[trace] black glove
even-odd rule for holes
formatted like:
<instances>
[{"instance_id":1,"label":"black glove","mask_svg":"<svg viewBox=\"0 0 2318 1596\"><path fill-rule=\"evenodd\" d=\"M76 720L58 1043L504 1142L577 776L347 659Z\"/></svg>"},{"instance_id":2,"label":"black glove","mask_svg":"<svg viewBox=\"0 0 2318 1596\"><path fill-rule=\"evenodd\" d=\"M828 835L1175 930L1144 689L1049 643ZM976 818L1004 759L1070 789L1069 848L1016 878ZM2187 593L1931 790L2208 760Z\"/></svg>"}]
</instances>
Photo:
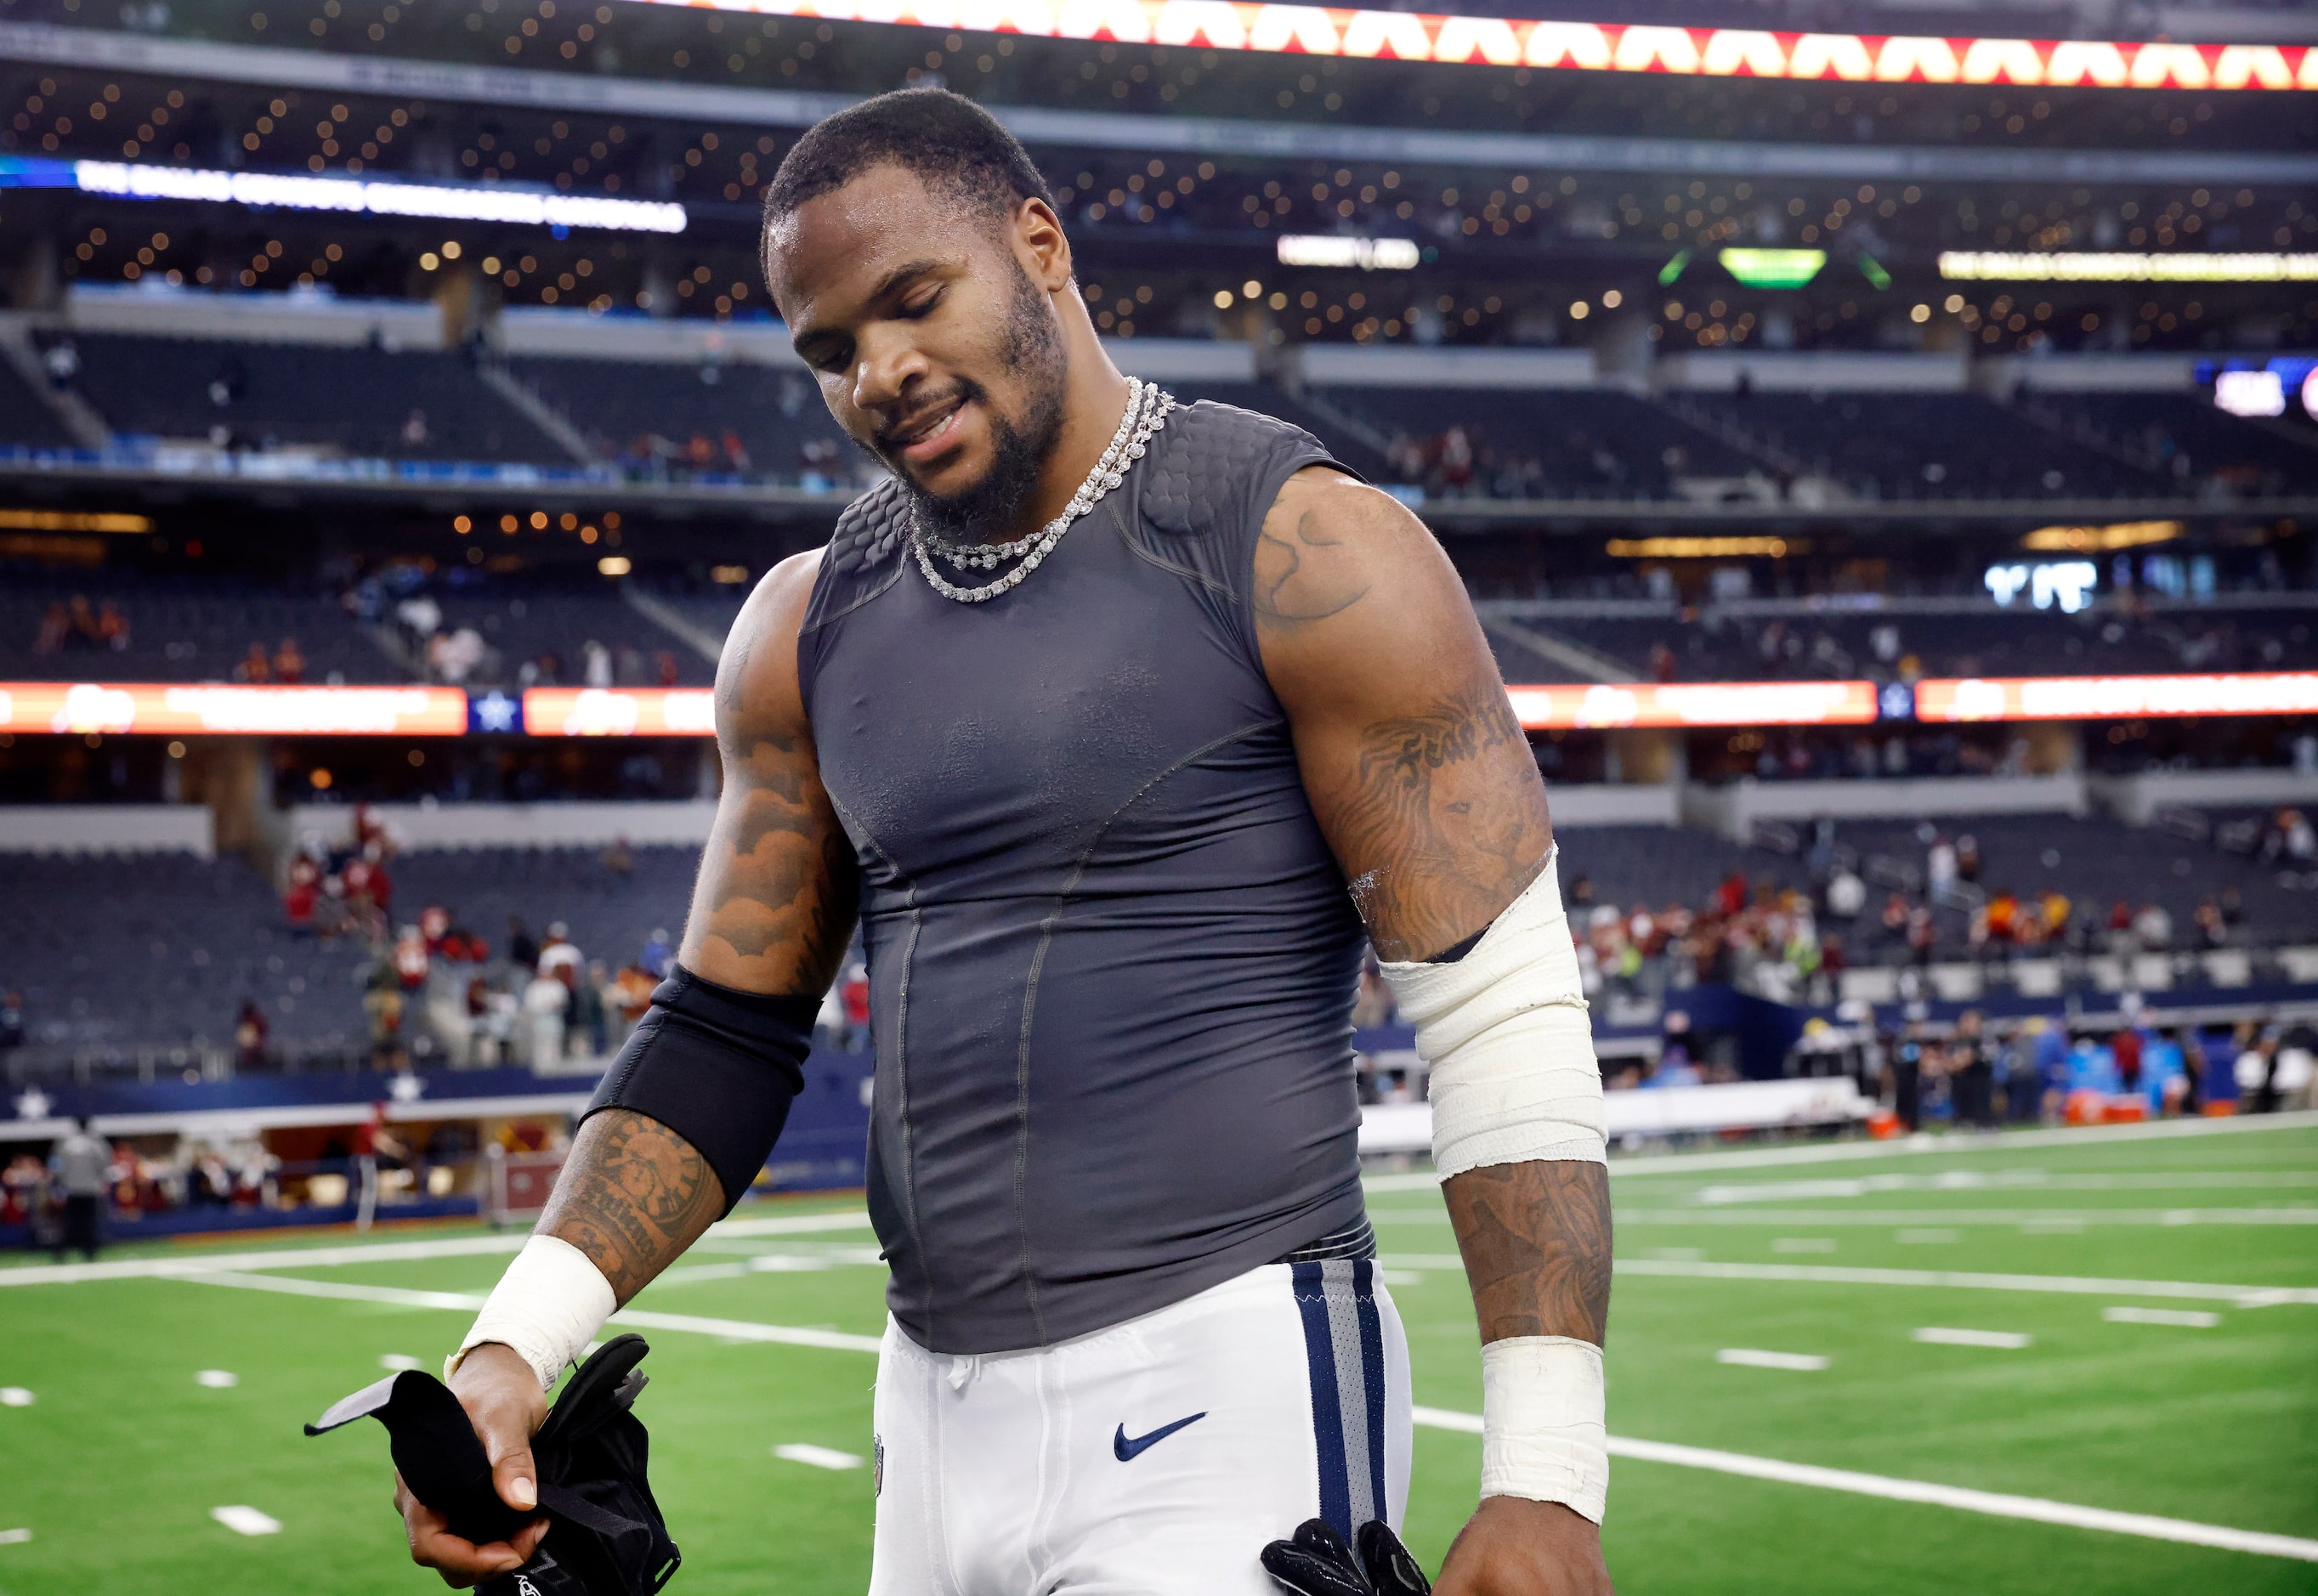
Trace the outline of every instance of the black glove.
<instances>
[{"instance_id":1,"label":"black glove","mask_svg":"<svg viewBox=\"0 0 2318 1596\"><path fill-rule=\"evenodd\" d=\"M406 1370L342 1399L305 1431L313 1437L367 1416L376 1416L390 1432L391 1456L414 1496L445 1516L452 1532L480 1544L507 1538L535 1515L549 1519L549 1532L522 1570L485 1581L479 1596L652 1596L675 1572L680 1558L647 1482L648 1437L630 1408L647 1380L635 1367L648 1350L641 1337L623 1333L607 1343L577 1370L532 1442L540 1498L538 1515L519 1513L499 1502L481 1444L456 1396L429 1374Z\"/></svg>"},{"instance_id":2,"label":"black glove","mask_svg":"<svg viewBox=\"0 0 2318 1596\"><path fill-rule=\"evenodd\" d=\"M1393 1531L1381 1520L1367 1522L1357 1531L1358 1556L1325 1520L1314 1518L1298 1528L1292 1539L1271 1542L1261 1554L1261 1563L1278 1586L1295 1596L1430 1596L1431 1583Z\"/></svg>"}]
</instances>

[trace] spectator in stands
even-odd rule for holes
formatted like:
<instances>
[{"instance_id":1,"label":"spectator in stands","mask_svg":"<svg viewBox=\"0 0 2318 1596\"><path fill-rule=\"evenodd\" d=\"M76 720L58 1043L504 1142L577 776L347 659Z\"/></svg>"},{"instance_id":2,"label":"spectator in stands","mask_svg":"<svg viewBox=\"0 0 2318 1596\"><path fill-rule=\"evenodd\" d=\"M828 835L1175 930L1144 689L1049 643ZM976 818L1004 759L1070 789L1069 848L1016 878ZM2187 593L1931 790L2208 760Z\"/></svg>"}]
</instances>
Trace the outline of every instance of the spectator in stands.
<instances>
[{"instance_id":1,"label":"spectator in stands","mask_svg":"<svg viewBox=\"0 0 2318 1596\"><path fill-rule=\"evenodd\" d=\"M96 636L94 641L98 647L112 651L125 651L130 645L130 622L121 613L112 600L105 600L99 605L95 620Z\"/></svg>"},{"instance_id":2,"label":"spectator in stands","mask_svg":"<svg viewBox=\"0 0 2318 1596\"><path fill-rule=\"evenodd\" d=\"M2153 952L2165 950L2170 947L2173 937L2173 927L2170 914L2161 903L2151 900L2133 918L2132 928L2134 937L2143 948Z\"/></svg>"},{"instance_id":3,"label":"spectator in stands","mask_svg":"<svg viewBox=\"0 0 2318 1596\"><path fill-rule=\"evenodd\" d=\"M0 993L0 1053L23 1047L26 1038L26 1024L24 1000L22 992L11 990Z\"/></svg>"},{"instance_id":4,"label":"spectator in stands","mask_svg":"<svg viewBox=\"0 0 2318 1596\"><path fill-rule=\"evenodd\" d=\"M536 970L541 952L540 943L530 933L520 917L510 915L508 922L508 953L510 963L519 971L527 973Z\"/></svg>"},{"instance_id":5,"label":"spectator in stands","mask_svg":"<svg viewBox=\"0 0 2318 1596\"><path fill-rule=\"evenodd\" d=\"M665 928L654 928L640 954L638 964L656 981L666 979L673 964L673 950L669 933Z\"/></svg>"},{"instance_id":6,"label":"spectator in stands","mask_svg":"<svg viewBox=\"0 0 2318 1596\"><path fill-rule=\"evenodd\" d=\"M599 1058L606 1056L609 1038L608 1009L606 991L610 979L602 961L591 961L583 972L570 972L574 978L571 1023L572 1038L588 1047L588 1057Z\"/></svg>"},{"instance_id":7,"label":"spectator in stands","mask_svg":"<svg viewBox=\"0 0 2318 1596\"><path fill-rule=\"evenodd\" d=\"M48 345L42 353L41 364L52 387L59 391L70 390L81 369L82 363L76 345L69 338L61 338Z\"/></svg>"},{"instance_id":8,"label":"spectator in stands","mask_svg":"<svg viewBox=\"0 0 2318 1596\"><path fill-rule=\"evenodd\" d=\"M1927 890L1935 899L1942 898L1954 885L1958 876L1959 856L1957 848L1943 836L1935 835L1927 853L1926 879Z\"/></svg>"},{"instance_id":9,"label":"spectator in stands","mask_svg":"<svg viewBox=\"0 0 2318 1596\"><path fill-rule=\"evenodd\" d=\"M293 935L301 937L314 932L322 872L313 860L301 855L292 859L288 873L288 882L282 895L285 923Z\"/></svg>"},{"instance_id":10,"label":"spectator in stands","mask_svg":"<svg viewBox=\"0 0 2318 1596\"><path fill-rule=\"evenodd\" d=\"M535 964L542 973L555 974L566 968L578 968L584 964L583 954L570 939L568 927L560 920L550 923Z\"/></svg>"},{"instance_id":11,"label":"spectator in stands","mask_svg":"<svg viewBox=\"0 0 2318 1596\"><path fill-rule=\"evenodd\" d=\"M2193 920L2201 946L2208 951L2225 946L2228 939L2228 928L2217 900L2209 894L2202 898L2193 915Z\"/></svg>"},{"instance_id":12,"label":"spectator in stands","mask_svg":"<svg viewBox=\"0 0 2318 1596\"><path fill-rule=\"evenodd\" d=\"M542 968L533 976L521 993L521 1007L526 1024L529 1064L535 1071L552 1071L560 1066L563 1055L567 1015L571 992L563 981Z\"/></svg>"},{"instance_id":13,"label":"spectator in stands","mask_svg":"<svg viewBox=\"0 0 2318 1596\"><path fill-rule=\"evenodd\" d=\"M241 1005L233 1027L238 1067L244 1069L261 1068L266 1061L270 1026L262 1009L255 998L246 998Z\"/></svg>"},{"instance_id":14,"label":"spectator in stands","mask_svg":"<svg viewBox=\"0 0 2318 1596\"><path fill-rule=\"evenodd\" d=\"M2116 1071L2119 1089L2127 1093L2141 1089L2143 1044L2140 1032L2129 1024L2113 1034L2108 1044L2108 1052Z\"/></svg>"},{"instance_id":15,"label":"spectator in stands","mask_svg":"<svg viewBox=\"0 0 2318 1596\"><path fill-rule=\"evenodd\" d=\"M272 664L274 678L278 684L291 686L301 685L306 668L306 661L294 638L284 638L274 653Z\"/></svg>"},{"instance_id":16,"label":"spectator in stands","mask_svg":"<svg viewBox=\"0 0 2318 1596\"><path fill-rule=\"evenodd\" d=\"M61 1264L68 1250L78 1249L87 1261L94 1261L102 1243L102 1203L114 1170L112 1150L92 1132L90 1119L82 1116L54 1146L49 1165L63 1195L63 1224L53 1244L55 1259Z\"/></svg>"},{"instance_id":17,"label":"spectator in stands","mask_svg":"<svg viewBox=\"0 0 2318 1596\"><path fill-rule=\"evenodd\" d=\"M1921 1115L1921 1089L1927 1048L1920 1024L1912 1023L1898 1045L1890 1051L1888 1070L1893 1114L1911 1134L1919 1128Z\"/></svg>"},{"instance_id":18,"label":"spectator in stands","mask_svg":"<svg viewBox=\"0 0 2318 1596\"><path fill-rule=\"evenodd\" d=\"M244 659L235 667L233 675L236 681L251 685L264 685L270 682L272 674L272 661L263 644L253 641L248 646Z\"/></svg>"},{"instance_id":19,"label":"spectator in stands","mask_svg":"<svg viewBox=\"0 0 2318 1596\"><path fill-rule=\"evenodd\" d=\"M377 960L367 979L362 1001L374 1057L391 1048L398 1038L403 1015L404 1000L391 961Z\"/></svg>"},{"instance_id":20,"label":"spectator in stands","mask_svg":"<svg viewBox=\"0 0 2318 1596\"><path fill-rule=\"evenodd\" d=\"M1828 876L1825 895L1826 909L1830 918L1846 921L1855 920L1864 910L1867 896L1867 887L1860 875L1847 865L1837 864Z\"/></svg>"},{"instance_id":21,"label":"spectator in stands","mask_svg":"<svg viewBox=\"0 0 2318 1596\"><path fill-rule=\"evenodd\" d=\"M582 644L583 663L582 671L583 685L590 688L607 689L615 685L611 651L598 641L590 638Z\"/></svg>"},{"instance_id":22,"label":"spectator in stands","mask_svg":"<svg viewBox=\"0 0 2318 1596\"><path fill-rule=\"evenodd\" d=\"M1968 1009L1959 1016L1955 1035L1947 1052L1953 1103L1957 1121L1981 1128L1993 1128L1995 1122L1993 1100L1993 1043L1984 1033L1982 1017L1977 1009Z\"/></svg>"},{"instance_id":23,"label":"spectator in stands","mask_svg":"<svg viewBox=\"0 0 2318 1596\"><path fill-rule=\"evenodd\" d=\"M417 448L423 447L428 443L430 435L427 416L422 408L413 408L406 417L400 428L401 440L407 447Z\"/></svg>"}]
</instances>

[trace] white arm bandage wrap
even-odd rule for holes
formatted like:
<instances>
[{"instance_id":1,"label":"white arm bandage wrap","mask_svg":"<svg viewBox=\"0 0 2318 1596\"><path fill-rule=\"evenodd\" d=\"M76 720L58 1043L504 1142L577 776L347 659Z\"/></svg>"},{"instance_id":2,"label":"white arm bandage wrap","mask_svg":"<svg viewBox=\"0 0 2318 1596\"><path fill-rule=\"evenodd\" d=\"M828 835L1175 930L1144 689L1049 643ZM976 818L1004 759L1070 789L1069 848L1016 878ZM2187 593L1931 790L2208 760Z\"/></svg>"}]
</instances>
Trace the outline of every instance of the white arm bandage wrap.
<instances>
[{"instance_id":1,"label":"white arm bandage wrap","mask_svg":"<svg viewBox=\"0 0 2318 1596\"><path fill-rule=\"evenodd\" d=\"M1387 963L1382 968L1428 1065L1436 1168L1442 1181L1478 1167L1533 1161L1606 1162L1602 1088L1574 946L1558 884L1558 847L1537 876L1462 958L1450 964ZM1604 1512L1608 1475L1604 1375L1599 1348L1571 1337L1514 1337L1484 1345L1483 1496L1506 1495L1565 1504L1598 1523Z\"/></svg>"},{"instance_id":2,"label":"white arm bandage wrap","mask_svg":"<svg viewBox=\"0 0 2318 1596\"><path fill-rule=\"evenodd\" d=\"M1606 1161L1602 1088L1574 946L1558 883L1558 847L1531 884L1499 916L1472 949L1454 964L1388 963L1381 966L1404 1018L1415 1027L1415 1047L1429 1067L1436 1168L1442 1180L1478 1167L1525 1161Z\"/></svg>"},{"instance_id":3,"label":"white arm bandage wrap","mask_svg":"<svg viewBox=\"0 0 2318 1596\"><path fill-rule=\"evenodd\" d=\"M536 1374L544 1390L552 1389L562 1368L577 1360L616 1307L616 1296L607 1279L582 1251L556 1237L535 1233L505 1272L457 1352L446 1361L445 1374L447 1380L471 1349L490 1341L505 1344L519 1354Z\"/></svg>"}]
</instances>

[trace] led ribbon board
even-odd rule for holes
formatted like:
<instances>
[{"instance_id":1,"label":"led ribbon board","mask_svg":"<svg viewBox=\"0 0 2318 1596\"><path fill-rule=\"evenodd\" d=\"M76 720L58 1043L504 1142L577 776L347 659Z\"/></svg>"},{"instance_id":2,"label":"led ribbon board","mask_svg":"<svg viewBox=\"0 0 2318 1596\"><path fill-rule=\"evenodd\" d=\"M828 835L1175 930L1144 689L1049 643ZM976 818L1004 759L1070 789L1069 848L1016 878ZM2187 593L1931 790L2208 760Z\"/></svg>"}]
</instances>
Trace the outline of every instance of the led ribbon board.
<instances>
[{"instance_id":1,"label":"led ribbon board","mask_svg":"<svg viewBox=\"0 0 2318 1596\"><path fill-rule=\"evenodd\" d=\"M531 688L522 695L523 730L532 736L714 736L714 691L707 689L614 689Z\"/></svg>"},{"instance_id":2,"label":"led ribbon board","mask_svg":"<svg viewBox=\"0 0 2318 1596\"><path fill-rule=\"evenodd\" d=\"M1510 67L1858 82L2195 89L2318 89L2318 47L2247 44L2223 45L1809 33L1521 20L1244 3L1240 0L713 0L717 11L1141 44ZM696 4L697 0L646 0L663 4Z\"/></svg>"},{"instance_id":3,"label":"led ribbon board","mask_svg":"<svg viewBox=\"0 0 2318 1596\"><path fill-rule=\"evenodd\" d=\"M468 695L456 688L406 686L359 687L19 682L0 684L0 731L53 734L128 733L192 735L463 735L468 725Z\"/></svg>"},{"instance_id":4,"label":"led ribbon board","mask_svg":"<svg viewBox=\"0 0 2318 1596\"><path fill-rule=\"evenodd\" d=\"M2098 677L1926 679L1916 686L1917 713L1925 722L2065 721L2202 716L2305 715L2318 712L2318 673L2296 672Z\"/></svg>"},{"instance_id":5,"label":"led ribbon board","mask_svg":"<svg viewBox=\"0 0 2318 1596\"><path fill-rule=\"evenodd\" d=\"M1939 274L1949 281L2032 282L2260 282L2318 281L2318 254L2186 251L2161 253L2104 252L1996 252L1944 251L1938 257Z\"/></svg>"},{"instance_id":6,"label":"led ribbon board","mask_svg":"<svg viewBox=\"0 0 2318 1596\"><path fill-rule=\"evenodd\" d=\"M1856 724L1874 722L1879 712L1875 684L1867 681L1604 685L1557 686L1514 686L1507 690L1525 730L1644 727L1719 727L1778 725Z\"/></svg>"},{"instance_id":7,"label":"led ribbon board","mask_svg":"<svg viewBox=\"0 0 2318 1596\"><path fill-rule=\"evenodd\" d=\"M1869 723L1878 717L1875 684L1853 681L1593 686L1514 686L1507 690L1524 727L1530 730L1636 727L1712 727ZM523 730L534 736L713 736L714 695L708 689L601 689L533 688L523 695Z\"/></svg>"},{"instance_id":8,"label":"led ribbon board","mask_svg":"<svg viewBox=\"0 0 2318 1596\"><path fill-rule=\"evenodd\" d=\"M245 204L256 207L478 222L676 234L684 231L687 221L683 205L478 184L449 185L177 167L139 164L0 157L0 187L66 188L121 199Z\"/></svg>"}]
</instances>

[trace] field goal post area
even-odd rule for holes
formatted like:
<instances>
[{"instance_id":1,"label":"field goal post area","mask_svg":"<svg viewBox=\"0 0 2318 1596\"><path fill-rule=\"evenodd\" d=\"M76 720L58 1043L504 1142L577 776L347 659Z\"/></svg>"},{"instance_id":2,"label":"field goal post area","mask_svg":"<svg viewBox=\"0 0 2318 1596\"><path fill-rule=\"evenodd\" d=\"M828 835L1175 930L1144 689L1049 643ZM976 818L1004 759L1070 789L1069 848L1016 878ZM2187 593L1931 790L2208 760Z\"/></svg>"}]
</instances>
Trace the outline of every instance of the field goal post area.
<instances>
[{"instance_id":1,"label":"field goal post area","mask_svg":"<svg viewBox=\"0 0 2318 1596\"><path fill-rule=\"evenodd\" d=\"M508 1152L494 1143L486 1149L486 1172L481 1216L495 1227L532 1221L544 1210L550 1194L568 1156L569 1147L534 1152Z\"/></svg>"}]
</instances>

